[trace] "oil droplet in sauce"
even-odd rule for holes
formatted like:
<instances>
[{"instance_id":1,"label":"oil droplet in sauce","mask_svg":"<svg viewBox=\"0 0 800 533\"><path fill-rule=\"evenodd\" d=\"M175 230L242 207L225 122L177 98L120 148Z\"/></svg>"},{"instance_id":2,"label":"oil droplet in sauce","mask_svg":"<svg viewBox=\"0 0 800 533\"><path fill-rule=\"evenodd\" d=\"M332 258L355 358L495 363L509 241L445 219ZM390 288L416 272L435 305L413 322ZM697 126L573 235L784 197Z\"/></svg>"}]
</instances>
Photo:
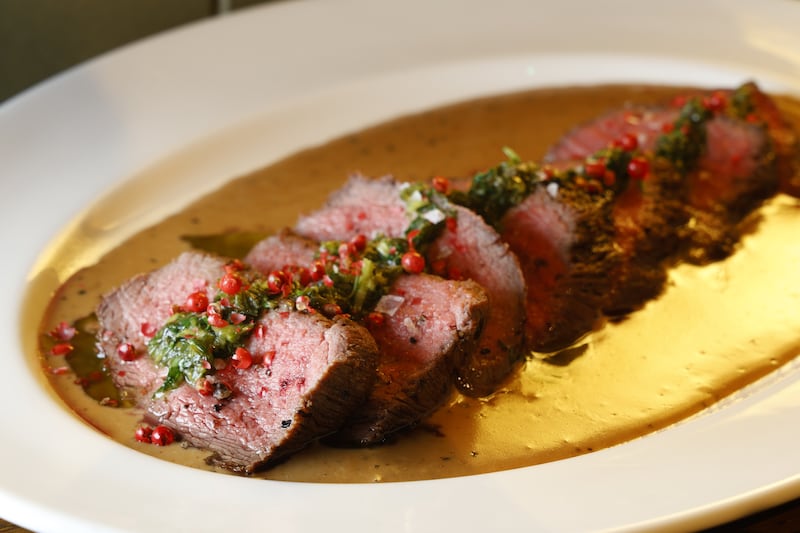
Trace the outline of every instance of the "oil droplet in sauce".
<instances>
[{"instance_id":1,"label":"oil droplet in sauce","mask_svg":"<svg viewBox=\"0 0 800 533\"><path fill-rule=\"evenodd\" d=\"M460 476L521 467L571 457L621 443L665 427L699 411L792 359L800 350L800 282L795 265L800 264L800 202L781 195L764 206L756 230L744 238L738 251L728 260L700 268L682 264L671 271L670 284L664 295L620 322L606 324L575 347L547 360L530 357L499 391L485 399L456 396L420 426L384 446L365 449L335 449L316 444L259 476L268 479L317 482L382 482ZM523 158L537 160L551 143L573 126L628 101L643 103L666 100L679 91L674 87L598 86L540 90L481 99L398 119L304 151L229 184L132 237L79 271L62 269L55 274L67 280L57 292L39 329L45 333L59 323L90 315L102 294L135 274L157 268L191 246L213 247L221 229L235 229L238 236L221 241L232 254L247 248L252 240L293 224L300 213L314 209L354 171L375 176L391 173L401 180L425 179L435 175L466 176L502 160L501 146L512 146ZM143 414L133 408L102 406L85 393L72 374L50 376L53 388L79 416L120 443L167 460L205 469L206 451L178 446L158 447L136 443L132 435ZM791 98L778 98L791 120L800 126L800 107ZM63 242L86 246L86 238L76 230ZM46 365L60 364L50 356L44 356Z\"/></svg>"}]
</instances>

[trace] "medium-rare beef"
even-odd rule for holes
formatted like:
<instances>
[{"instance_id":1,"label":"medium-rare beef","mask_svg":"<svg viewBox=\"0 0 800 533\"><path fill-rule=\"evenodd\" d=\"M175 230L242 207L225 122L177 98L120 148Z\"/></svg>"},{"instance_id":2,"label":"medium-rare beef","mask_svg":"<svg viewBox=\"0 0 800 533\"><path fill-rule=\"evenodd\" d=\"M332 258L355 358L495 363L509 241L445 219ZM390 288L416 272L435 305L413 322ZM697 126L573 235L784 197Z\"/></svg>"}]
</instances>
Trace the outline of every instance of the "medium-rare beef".
<instances>
[{"instance_id":1,"label":"medium-rare beef","mask_svg":"<svg viewBox=\"0 0 800 533\"><path fill-rule=\"evenodd\" d=\"M244 346L259 363L244 371L229 364L215 375L217 382L225 383L232 393L225 403L217 401L212 397L199 395L193 388L183 386L163 399L150 403L149 410L160 422L173 426L192 444L215 451L213 462L234 470L249 472L274 463L317 439L337 431L349 413L365 400L374 380L377 348L364 328L342 317L328 319L320 315L298 312L284 313L272 310L265 313L257 323L266 330L265 336L252 335Z\"/></svg>"},{"instance_id":2,"label":"medium-rare beef","mask_svg":"<svg viewBox=\"0 0 800 533\"><path fill-rule=\"evenodd\" d=\"M700 264L725 258L733 251L741 235L741 221L765 199L777 192L778 182L772 145L763 127L720 115L707 124L707 148L694 169L687 177L687 209L691 220L687 227L686 260Z\"/></svg>"},{"instance_id":3,"label":"medium-rare beef","mask_svg":"<svg viewBox=\"0 0 800 533\"><path fill-rule=\"evenodd\" d=\"M165 323L173 313L176 305L182 305L189 294L202 291L212 301L217 291L212 282L224 275L225 261L217 257L198 253L185 253L161 269L149 274L135 276L102 298L96 311L100 326L100 346L113 370L112 376L117 386L145 400L157 390L167 374L167 369L156 366L149 357L142 356L133 360L122 362L117 355L117 347L129 343L142 355L155 330Z\"/></svg>"},{"instance_id":4,"label":"medium-rare beef","mask_svg":"<svg viewBox=\"0 0 800 533\"><path fill-rule=\"evenodd\" d=\"M456 206L456 224L451 225L431 246L428 257L440 270L457 279L472 279L486 289L490 304L489 317L478 344L459 371L457 377L457 385L461 391L470 396L485 396L495 391L511 372L522 355L524 344L525 297L526 289L525 280L518 259L494 228L490 226L476 213L461 206Z\"/></svg>"},{"instance_id":5,"label":"medium-rare beef","mask_svg":"<svg viewBox=\"0 0 800 533\"><path fill-rule=\"evenodd\" d=\"M663 134L665 128L676 120L679 114L679 109L671 107L646 107L630 105L604 114L583 124L578 125L561 137L553 146L548 149L543 159L545 163L555 164L569 161L582 160L607 147L616 140L631 136L636 139L638 147L645 151L653 151L658 138Z\"/></svg>"},{"instance_id":6,"label":"medium-rare beef","mask_svg":"<svg viewBox=\"0 0 800 533\"><path fill-rule=\"evenodd\" d=\"M460 368L480 337L483 323L488 307L488 300L481 286L473 281L452 281L425 274L400 276L394 284L386 298L393 310L382 320L369 323L368 328L377 343L380 354L376 383L368 400L353 412L340 431L325 440L338 445L372 445L382 443L395 432L415 425L441 406L453 391L455 371Z\"/></svg>"},{"instance_id":7,"label":"medium-rare beef","mask_svg":"<svg viewBox=\"0 0 800 533\"><path fill-rule=\"evenodd\" d=\"M698 123L703 132L697 157L683 165L680 161L675 167L686 175L681 183L670 178L671 186L657 191L658 195L666 194L667 208L677 207L676 201L685 203L685 215L674 212L661 213L674 223L683 218L687 222L679 228L684 242L685 259L699 264L723 258L731 253L740 235L739 222L777 189L777 182L772 147L765 128L728 116L724 101L713 101L713 113ZM558 142L545 156L546 161L555 162L565 159L586 158L625 136L631 136L637 140L640 149L646 152L658 152L660 141L692 106L685 97L675 100L681 107L626 108L606 114L573 130ZM616 222L622 229L635 220L648 227L640 233L644 238L656 229L664 216L651 216L644 211L631 218L627 209L616 211L626 217ZM642 276L648 271L639 269Z\"/></svg>"},{"instance_id":8,"label":"medium-rare beef","mask_svg":"<svg viewBox=\"0 0 800 533\"><path fill-rule=\"evenodd\" d=\"M762 122L766 125L776 157L776 170L778 174L780 185L780 191L795 196L800 196L800 136L784 117L774 100L760 89L755 83L749 82L736 91L736 93L743 92L752 104L752 110L745 116L745 120L757 123Z\"/></svg>"},{"instance_id":9,"label":"medium-rare beef","mask_svg":"<svg viewBox=\"0 0 800 533\"><path fill-rule=\"evenodd\" d=\"M786 120L776 102L771 96L763 92L755 82L748 82L735 89L724 89L692 93L695 95L713 101L715 105L724 106L725 113L736 118L765 127L774 151L776 171L778 175L779 191L796 196L800 196L800 137L790 123Z\"/></svg>"},{"instance_id":10,"label":"medium-rare beef","mask_svg":"<svg viewBox=\"0 0 800 533\"><path fill-rule=\"evenodd\" d=\"M185 253L166 266L149 274L137 276L105 296L96 311L101 325L99 343L116 384L129 392L152 419L177 431L188 444L213 451L212 462L236 471L249 472L271 465L319 438L337 430L351 410L364 401L374 381L377 351L374 341L366 329L342 317L331 320L317 313L275 310L265 311L257 320L253 334L246 338L244 347L252 356L252 365L236 365L225 359L214 360L215 372L207 376L214 395L185 382L170 391L159 392L168 371L156 365L146 352L153 328L160 328L173 312L174 307L183 305L189 294L204 290L211 300L215 295L214 282L225 273L225 260L196 253ZM118 348L128 344L139 357L129 361Z\"/></svg>"},{"instance_id":11,"label":"medium-rare beef","mask_svg":"<svg viewBox=\"0 0 800 533\"><path fill-rule=\"evenodd\" d=\"M309 215L300 217L294 229L299 234L316 241L337 240L347 239L354 235L363 234L370 238L380 234L392 237L403 236L409 224L404 205L399 196L398 185L390 176L374 180L360 175L355 175L349 179L344 186L331 194L324 208L315 211Z\"/></svg>"},{"instance_id":12,"label":"medium-rare beef","mask_svg":"<svg viewBox=\"0 0 800 533\"><path fill-rule=\"evenodd\" d=\"M366 324L376 341L380 356L377 371L377 380L368 399L351 413L341 430L326 440L336 445L370 445L382 442L395 431L415 425L443 403L453 390L454 371L461 366L480 334L489 302L482 288L473 281L454 281L424 274L400 276L393 284L388 294L380 301L376 312ZM282 269L287 265L304 266L311 264L319 247L315 242L285 231L257 244L245 259L265 272Z\"/></svg>"},{"instance_id":13,"label":"medium-rare beef","mask_svg":"<svg viewBox=\"0 0 800 533\"><path fill-rule=\"evenodd\" d=\"M455 213L444 231L431 245L427 253L428 262L437 272L455 279L472 279L484 288L489 300L489 310L480 340L457 374L457 387L467 395L482 396L492 393L509 374L521 355L525 284L517 259L495 230L473 212L460 206L452 206ZM314 213L300 218L295 228L298 233L316 240L347 239L355 232L371 235L380 234L396 237L403 237L409 223L400 194L401 185L390 178L372 180L357 176L350 179L343 189L331 196L325 207Z\"/></svg>"},{"instance_id":14,"label":"medium-rare beef","mask_svg":"<svg viewBox=\"0 0 800 533\"><path fill-rule=\"evenodd\" d=\"M576 187L560 187L555 183L535 187L532 193L519 204L507 211L498 224L503 239L520 260L527 284L525 332L527 345L535 351L550 352L570 345L593 328L608 297L612 281L609 275L618 260L612 245L609 204L605 197L592 195Z\"/></svg>"},{"instance_id":15,"label":"medium-rare beef","mask_svg":"<svg viewBox=\"0 0 800 533\"><path fill-rule=\"evenodd\" d=\"M319 251L319 243L295 234L290 230L285 229L256 243L243 259L245 263L261 273L268 273L272 271L283 269L286 265L295 266L309 266L314 260L316 255Z\"/></svg>"}]
</instances>

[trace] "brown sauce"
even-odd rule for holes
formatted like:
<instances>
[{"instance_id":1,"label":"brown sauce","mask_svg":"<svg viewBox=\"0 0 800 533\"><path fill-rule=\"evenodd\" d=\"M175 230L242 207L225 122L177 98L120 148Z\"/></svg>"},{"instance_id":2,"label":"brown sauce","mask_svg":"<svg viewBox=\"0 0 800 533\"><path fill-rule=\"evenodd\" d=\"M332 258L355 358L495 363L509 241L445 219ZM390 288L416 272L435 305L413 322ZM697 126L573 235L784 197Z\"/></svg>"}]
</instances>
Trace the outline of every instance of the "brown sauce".
<instances>
[{"instance_id":1,"label":"brown sauce","mask_svg":"<svg viewBox=\"0 0 800 533\"><path fill-rule=\"evenodd\" d=\"M665 427L698 412L793 358L800 350L800 280L795 269L800 260L800 203L780 196L762 209L755 228L731 259L703 268L680 266L673 271L668 292L626 320L600 328L572 352L550 362L531 358L506 386L488 399L469 399L457 395L422 426L383 448L344 450L315 445L259 476L270 479L321 482L361 482L414 480L484 473L563 459L618 444ZM115 226L98 229L87 223L75 224L54 247L42 270L51 284L66 280L56 293L41 324L41 331L91 313L101 294L135 274L161 266L190 246L181 236L213 235L228 230L268 233L293 224L299 213L315 208L355 170L375 176L391 173L401 180L425 179L435 175L465 176L501 161L501 146L511 146L525 159L538 159L550 143L579 122L630 100L645 102L662 100L677 92L674 87L600 86L532 91L477 100L405 117L310 148L268 167L238 179L105 251ZM104 407L85 395L72 374L49 377L53 388L70 408L91 425L122 444L168 460L203 468L206 452L177 445L161 448L134 442L133 433L142 416L136 409ZM111 195L145 207L159 200L152 184L169 179L169 162L122 186L138 195ZM787 97L778 99L792 120L800 125L800 103ZM121 204L92 207L82 219L110 217ZM45 357L45 367L63 365L63 359ZM66 251L79 249L85 252L73 258Z\"/></svg>"}]
</instances>

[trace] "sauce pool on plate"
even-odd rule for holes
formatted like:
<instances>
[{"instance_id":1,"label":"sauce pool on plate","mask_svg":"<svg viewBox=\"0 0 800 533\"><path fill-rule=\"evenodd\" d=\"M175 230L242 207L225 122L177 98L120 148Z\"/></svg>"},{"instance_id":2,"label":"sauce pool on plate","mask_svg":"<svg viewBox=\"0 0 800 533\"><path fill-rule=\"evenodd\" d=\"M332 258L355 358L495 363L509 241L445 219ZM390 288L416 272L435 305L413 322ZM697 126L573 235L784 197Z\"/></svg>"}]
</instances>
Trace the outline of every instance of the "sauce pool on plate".
<instances>
[{"instance_id":1,"label":"sauce pool on plate","mask_svg":"<svg viewBox=\"0 0 800 533\"><path fill-rule=\"evenodd\" d=\"M361 449L336 449L317 444L257 476L269 479L316 482L363 482L419 480L490 472L563 459L618 444L666 427L696 413L786 363L800 351L800 283L794 268L800 261L800 243L796 238L800 217L798 200L778 195L761 209L753 231L744 238L737 252L727 260L702 267L682 265L670 271L670 285L664 295L619 323L608 323L569 349L550 359L531 358L492 396L475 400L454 394L450 401L423 424L384 446ZM676 88L626 85L546 89L480 99L404 117L305 150L254 173L235 180L126 240L91 265L61 267L58 279L67 279L54 297L39 329L43 337L63 321L71 323L92 313L102 294L136 274L157 268L193 246L212 247L231 256L242 253L255 239L294 224L299 214L313 210L354 171L373 176L391 174L401 181L424 180L436 175L465 176L489 167L502 160L501 146L511 146L524 159L539 160L547 147L572 127L624 102L647 103L666 100L680 91ZM139 443L133 436L143 416L94 377L99 362L71 357L83 380L65 369L65 354L51 355L49 347L43 357L53 387L80 418L122 444L167 460L205 469L207 452L175 445L162 447ZM793 123L800 126L800 102L781 96L776 100ZM66 236L67 244L91 246L91 241L78 227ZM94 340L85 335L78 350L90 351ZM158 200L153 194L140 200L144 207ZM96 399L83 391L87 383Z\"/></svg>"}]
</instances>

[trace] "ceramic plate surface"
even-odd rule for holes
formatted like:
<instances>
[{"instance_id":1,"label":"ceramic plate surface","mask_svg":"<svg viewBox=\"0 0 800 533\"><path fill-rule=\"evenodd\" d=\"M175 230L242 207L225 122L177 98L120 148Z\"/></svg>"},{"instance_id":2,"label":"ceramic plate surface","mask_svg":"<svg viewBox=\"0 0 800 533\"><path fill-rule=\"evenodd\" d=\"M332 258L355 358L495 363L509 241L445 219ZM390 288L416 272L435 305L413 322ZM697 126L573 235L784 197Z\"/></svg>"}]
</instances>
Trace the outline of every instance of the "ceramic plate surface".
<instances>
[{"instance_id":1,"label":"ceramic plate surface","mask_svg":"<svg viewBox=\"0 0 800 533\"><path fill-rule=\"evenodd\" d=\"M302 148L407 113L473 97L535 87L627 81L729 86L753 78L767 89L800 95L800 3L789 0L626 2L500 0L491 2L409 0L394 2L328 0L283 2L187 27L116 51L57 77L0 106L0 230L2 234L0 337L2 344L0 516L31 529L43 531L161 530L228 531L531 531L689 529L716 524L800 496L800 424L800 369L791 363L704 415L644 438L577 458L494 474L422 482L342 485L274 482L221 475L174 465L118 445L75 418L50 389L34 354L35 330L20 318L40 314L47 300L29 290L53 274L41 268L67 228L98 222L86 219L84 210L125 181L166 162L202 183L193 197ZM157 201L145 210L127 212L124 224L113 227L96 226L99 252L178 208L193 198ZM77 267L94 259L80 250L70 250L66 257Z\"/></svg>"}]
</instances>

